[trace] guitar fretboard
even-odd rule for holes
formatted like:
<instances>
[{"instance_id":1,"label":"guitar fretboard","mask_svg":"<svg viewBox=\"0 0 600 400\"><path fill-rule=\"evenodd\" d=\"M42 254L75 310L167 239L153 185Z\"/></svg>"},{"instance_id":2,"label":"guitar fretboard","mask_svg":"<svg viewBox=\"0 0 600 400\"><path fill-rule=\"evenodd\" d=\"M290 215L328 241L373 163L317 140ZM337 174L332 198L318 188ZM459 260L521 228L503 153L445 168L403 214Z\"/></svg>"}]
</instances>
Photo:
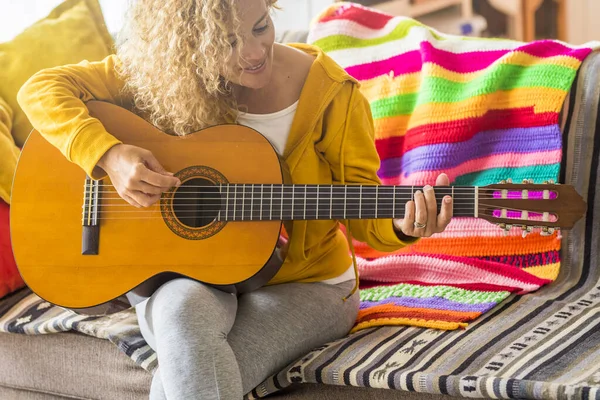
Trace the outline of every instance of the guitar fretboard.
<instances>
[{"instance_id":1,"label":"guitar fretboard","mask_svg":"<svg viewBox=\"0 0 600 400\"><path fill-rule=\"evenodd\" d=\"M220 211L216 220L226 221L283 220L360 219L399 218L404 216L406 202L414 198L414 193L418 190L424 190L419 186L327 185L229 184L215 187L220 195ZM434 187L439 211L442 198L448 194L454 198L453 216L474 216L476 205L476 187L468 186L455 186L451 187Z\"/></svg>"}]
</instances>

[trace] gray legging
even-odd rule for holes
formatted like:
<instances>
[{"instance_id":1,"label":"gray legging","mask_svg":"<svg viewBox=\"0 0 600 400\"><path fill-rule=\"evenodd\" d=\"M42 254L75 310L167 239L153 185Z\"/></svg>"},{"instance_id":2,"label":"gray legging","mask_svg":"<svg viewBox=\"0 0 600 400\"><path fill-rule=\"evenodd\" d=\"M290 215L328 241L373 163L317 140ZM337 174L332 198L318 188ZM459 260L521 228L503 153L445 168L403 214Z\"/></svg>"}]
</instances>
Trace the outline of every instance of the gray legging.
<instances>
[{"instance_id":1,"label":"gray legging","mask_svg":"<svg viewBox=\"0 0 600 400\"><path fill-rule=\"evenodd\" d=\"M254 292L237 296L223 292L189 279L180 278L164 284L147 300L135 306L143 337L157 353L159 366L152 382L150 399L169 399L238 400L271 375L278 372L291 362L318 346L345 336L353 325L357 316L359 301L357 292L344 303L343 299L353 287L353 281L332 285L321 283L291 283L264 287Z\"/></svg>"}]
</instances>

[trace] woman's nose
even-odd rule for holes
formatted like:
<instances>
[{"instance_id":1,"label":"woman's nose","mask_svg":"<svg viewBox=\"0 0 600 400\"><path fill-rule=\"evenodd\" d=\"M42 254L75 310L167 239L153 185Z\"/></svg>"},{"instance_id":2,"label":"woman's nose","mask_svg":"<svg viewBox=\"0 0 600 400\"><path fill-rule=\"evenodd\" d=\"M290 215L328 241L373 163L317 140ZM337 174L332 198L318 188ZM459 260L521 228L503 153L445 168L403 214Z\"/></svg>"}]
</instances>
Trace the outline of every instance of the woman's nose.
<instances>
[{"instance_id":1,"label":"woman's nose","mask_svg":"<svg viewBox=\"0 0 600 400\"><path fill-rule=\"evenodd\" d=\"M261 45L261 41L255 38L251 38L244 43L244 48L242 54L243 59L247 62L251 64L258 62L261 62L264 58L266 51L265 47Z\"/></svg>"}]
</instances>

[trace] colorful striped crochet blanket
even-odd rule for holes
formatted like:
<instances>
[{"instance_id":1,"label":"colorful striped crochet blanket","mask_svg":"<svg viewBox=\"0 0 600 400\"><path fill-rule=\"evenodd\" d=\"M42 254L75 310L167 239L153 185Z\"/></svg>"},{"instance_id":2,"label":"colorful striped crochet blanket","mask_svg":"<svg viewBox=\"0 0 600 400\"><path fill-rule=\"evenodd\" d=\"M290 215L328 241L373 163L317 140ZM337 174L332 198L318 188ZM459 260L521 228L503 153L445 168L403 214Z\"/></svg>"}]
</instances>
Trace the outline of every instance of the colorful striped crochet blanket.
<instances>
[{"instance_id":1,"label":"colorful striped crochet blanket","mask_svg":"<svg viewBox=\"0 0 600 400\"><path fill-rule=\"evenodd\" d=\"M324 11L314 22L307 41L321 48L361 83L362 91L370 102L374 120L376 145L382 161L379 176L384 184L413 185L433 184L438 173L446 172L453 184L486 186L509 178L516 182L529 178L536 183L560 178L562 147L559 114L582 61L593 50L588 46L571 46L552 40L524 43L506 40L455 37L438 32L412 19L392 16L352 3L337 3ZM380 325L411 325L450 330L464 327L513 293L525 294L553 281L558 275L560 263L560 233L543 237L538 230L523 239L521 228L512 228L507 234L496 225L474 218L455 218L444 233L420 241L393 254L380 253L359 242L354 242L361 280L361 310L353 331Z\"/></svg>"}]
</instances>

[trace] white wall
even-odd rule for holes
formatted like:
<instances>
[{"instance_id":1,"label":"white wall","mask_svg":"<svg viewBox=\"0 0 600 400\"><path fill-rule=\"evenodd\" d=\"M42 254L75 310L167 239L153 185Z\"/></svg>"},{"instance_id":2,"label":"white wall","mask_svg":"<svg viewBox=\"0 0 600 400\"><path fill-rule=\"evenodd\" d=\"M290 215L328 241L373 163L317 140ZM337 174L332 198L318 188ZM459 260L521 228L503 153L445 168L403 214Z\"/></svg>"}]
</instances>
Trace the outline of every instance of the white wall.
<instances>
[{"instance_id":1,"label":"white wall","mask_svg":"<svg viewBox=\"0 0 600 400\"><path fill-rule=\"evenodd\" d=\"M28 26L43 18L55 7L63 1L61 0L0 0L0 42L9 40L18 34ZM119 29L122 24L122 19L129 0L100 0L108 28L113 32Z\"/></svg>"},{"instance_id":2,"label":"white wall","mask_svg":"<svg viewBox=\"0 0 600 400\"><path fill-rule=\"evenodd\" d=\"M0 42L8 41L28 26L45 17L56 5L60 4L62 0L0 0ZM277 12L275 18L275 25L277 29L306 29L311 19L328 5L332 4L335 0L279 0L282 10ZM128 4L132 0L100 0L108 27L111 32L117 32L122 24L124 14Z\"/></svg>"},{"instance_id":3,"label":"white wall","mask_svg":"<svg viewBox=\"0 0 600 400\"><path fill-rule=\"evenodd\" d=\"M281 8L276 15L274 21L276 29L307 29L310 21L327 6L333 3L335 0L279 0L278 3Z\"/></svg>"}]
</instances>

